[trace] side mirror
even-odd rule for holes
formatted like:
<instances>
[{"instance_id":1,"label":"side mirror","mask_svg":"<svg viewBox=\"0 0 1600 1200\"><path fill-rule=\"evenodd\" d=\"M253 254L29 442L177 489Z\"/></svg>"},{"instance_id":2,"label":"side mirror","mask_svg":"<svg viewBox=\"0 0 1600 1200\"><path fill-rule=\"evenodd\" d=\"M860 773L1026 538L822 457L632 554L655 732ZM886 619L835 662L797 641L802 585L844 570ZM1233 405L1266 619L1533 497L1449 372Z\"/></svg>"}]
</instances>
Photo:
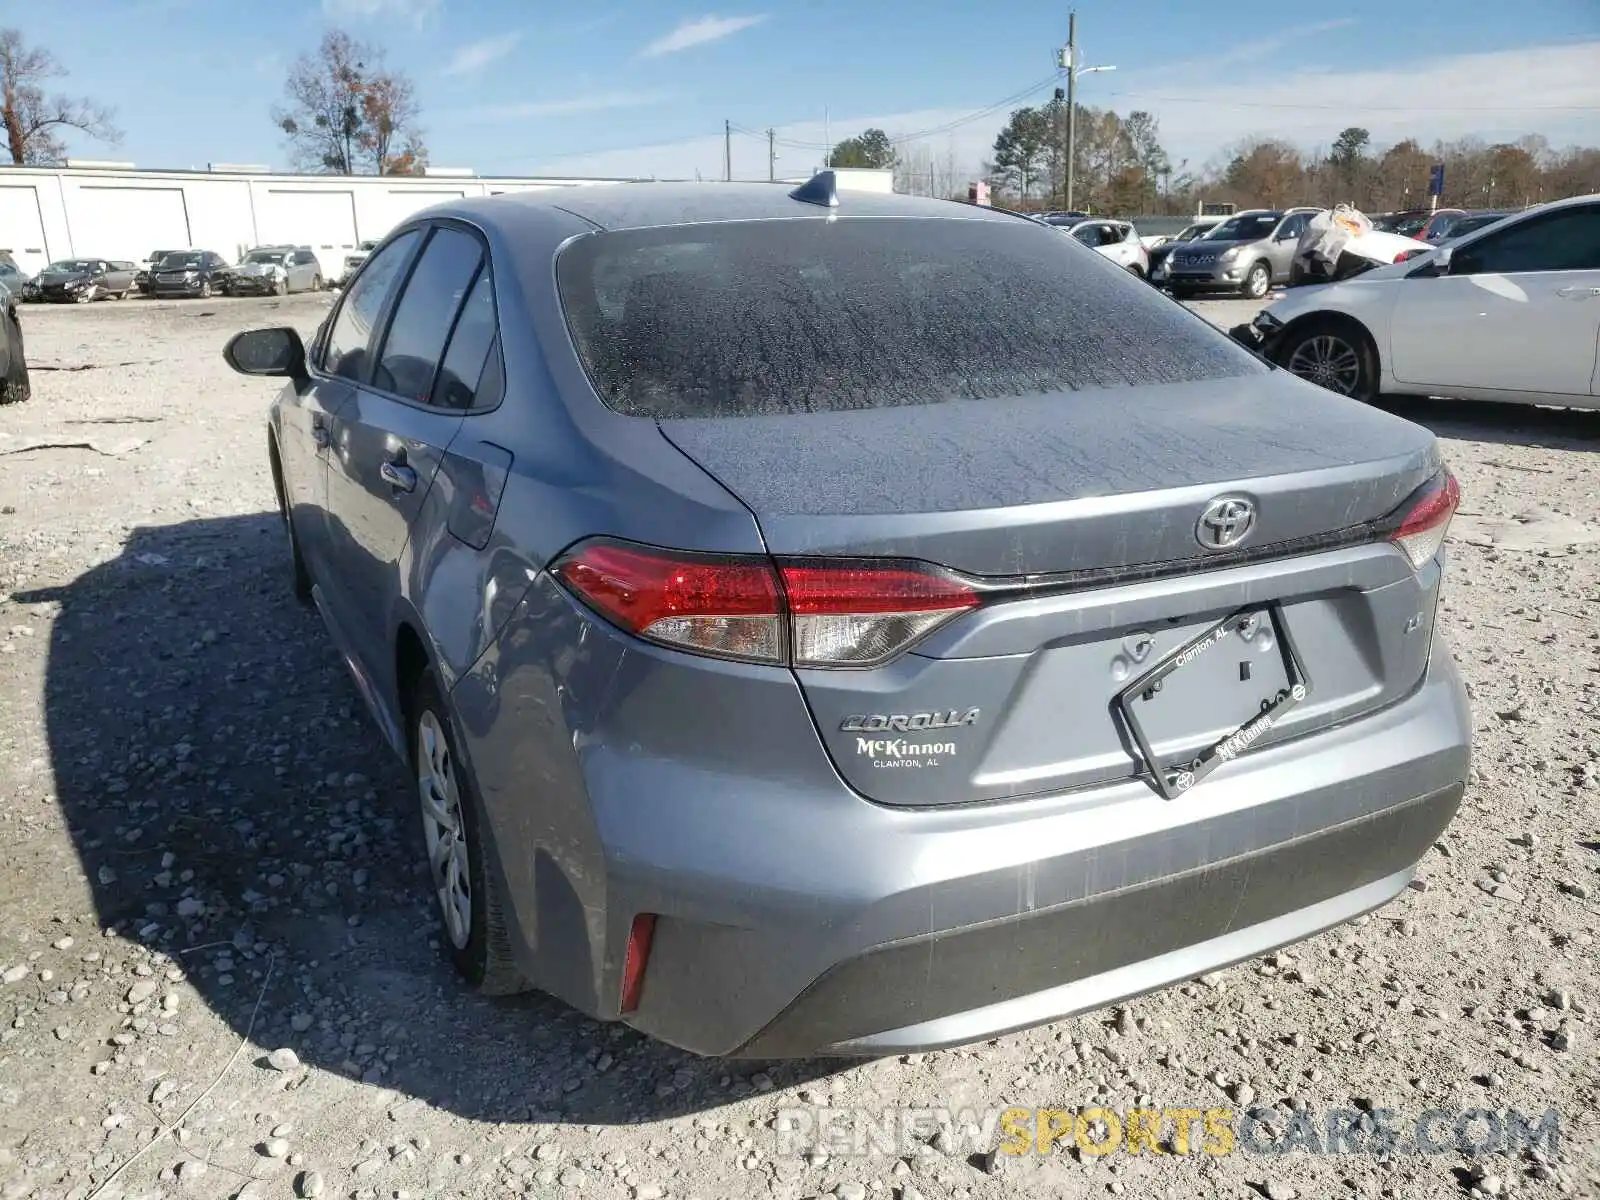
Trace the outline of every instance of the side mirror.
<instances>
[{"instance_id":1,"label":"side mirror","mask_svg":"<svg viewBox=\"0 0 1600 1200\"><path fill-rule=\"evenodd\" d=\"M245 375L288 378L301 385L309 380L305 348L297 331L289 326L245 331L235 335L227 344L223 353L226 363L236 371Z\"/></svg>"}]
</instances>

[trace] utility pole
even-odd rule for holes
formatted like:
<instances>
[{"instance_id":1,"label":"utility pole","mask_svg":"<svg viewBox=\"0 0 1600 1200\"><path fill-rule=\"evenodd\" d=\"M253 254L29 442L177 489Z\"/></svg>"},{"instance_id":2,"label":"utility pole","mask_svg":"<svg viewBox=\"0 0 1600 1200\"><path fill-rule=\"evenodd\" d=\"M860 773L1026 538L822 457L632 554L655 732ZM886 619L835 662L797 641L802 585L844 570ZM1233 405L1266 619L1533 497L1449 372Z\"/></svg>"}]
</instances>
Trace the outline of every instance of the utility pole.
<instances>
[{"instance_id":1,"label":"utility pole","mask_svg":"<svg viewBox=\"0 0 1600 1200\"><path fill-rule=\"evenodd\" d=\"M1076 109L1075 94L1075 82L1078 73L1076 59L1076 10L1069 13L1069 34L1066 52L1067 86L1066 97L1067 109L1067 150L1065 206L1069 212L1074 209Z\"/></svg>"},{"instance_id":2,"label":"utility pole","mask_svg":"<svg viewBox=\"0 0 1600 1200\"><path fill-rule=\"evenodd\" d=\"M731 171L731 121L725 119L725 181L731 182L732 178Z\"/></svg>"},{"instance_id":3,"label":"utility pole","mask_svg":"<svg viewBox=\"0 0 1600 1200\"><path fill-rule=\"evenodd\" d=\"M775 133L774 129L769 127L767 134L769 146L769 182L775 182L775 164L776 160L775 145Z\"/></svg>"}]
</instances>

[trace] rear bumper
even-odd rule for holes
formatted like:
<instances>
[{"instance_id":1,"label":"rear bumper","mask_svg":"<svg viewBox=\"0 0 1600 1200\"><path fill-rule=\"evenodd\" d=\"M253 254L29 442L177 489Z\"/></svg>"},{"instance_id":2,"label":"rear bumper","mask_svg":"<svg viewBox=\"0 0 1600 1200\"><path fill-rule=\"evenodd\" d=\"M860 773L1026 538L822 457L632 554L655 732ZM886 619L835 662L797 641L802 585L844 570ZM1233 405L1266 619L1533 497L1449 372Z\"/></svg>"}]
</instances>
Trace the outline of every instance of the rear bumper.
<instances>
[{"instance_id":1,"label":"rear bumper","mask_svg":"<svg viewBox=\"0 0 1600 1200\"><path fill-rule=\"evenodd\" d=\"M738 1053L765 1059L814 1052L884 1054L963 1044L1068 1016L1171 985L1315 934L1385 904L1406 886L1419 860L1456 812L1464 789L1458 784L1369 816L1145 883L1100 892L1043 912L883 945L830 969Z\"/></svg>"},{"instance_id":2,"label":"rear bumper","mask_svg":"<svg viewBox=\"0 0 1600 1200\"><path fill-rule=\"evenodd\" d=\"M1174 802L1139 779L1014 802L893 809L861 799L833 771L793 678L765 669L716 664L715 705L698 673L661 669L656 649L590 627L580 660L559 668L535 652L513 619L509 635L454 690L467 751L493 828L516 951L531 980L597 1018L616 1019L697 1054L775 1058L828 1054L873 1055L967 1043L1089 1010L1207 972L1314 934L1385 903L1400 891L1459 804L1470 764L1470 719L1464 690L1448 650L1436 639L1422 686L1388 708L1333 728L1253 750ZM638 1010L617 1011L628 930L637 913L658 915ZM578 644L560 626L583 617L536 585L525 604L528 628L551 632L551 645Z\"/></svg>"}]
</instances>

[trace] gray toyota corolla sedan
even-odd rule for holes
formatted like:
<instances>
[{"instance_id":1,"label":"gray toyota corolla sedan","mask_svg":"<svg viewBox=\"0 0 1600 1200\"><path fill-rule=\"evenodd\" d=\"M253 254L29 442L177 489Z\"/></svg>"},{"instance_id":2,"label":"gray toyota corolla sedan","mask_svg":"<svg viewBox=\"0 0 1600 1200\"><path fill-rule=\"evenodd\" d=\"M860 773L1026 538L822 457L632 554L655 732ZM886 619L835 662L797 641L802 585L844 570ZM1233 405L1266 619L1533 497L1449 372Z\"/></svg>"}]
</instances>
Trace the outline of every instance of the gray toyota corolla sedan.
<instances>
[{"instance_id":1,"label":"gray toyota corolla sedan","mask_svg":"<svg viewBox=\"0 0 1600 1200\"><path fill-rule=\"evenodd\" d=\"M1460 803L1469 762L1468 702L1435 622L1445 536L1459 493L1426 429L1294 379L1056 230L977 206L834 190L827 173L805 185L614 185L456 202L411 217L366 260L308 348L291 329L241 333L226 350L237 370L289 378L268 419L268 449L300 597L314 602L389 742L409 763L449 956L470 983L490 993L540 987L582 1009L708 1056L874 1055L972 1042L1183 981L1357 917L1399 894Z\"/></svg>"}]
</instances>

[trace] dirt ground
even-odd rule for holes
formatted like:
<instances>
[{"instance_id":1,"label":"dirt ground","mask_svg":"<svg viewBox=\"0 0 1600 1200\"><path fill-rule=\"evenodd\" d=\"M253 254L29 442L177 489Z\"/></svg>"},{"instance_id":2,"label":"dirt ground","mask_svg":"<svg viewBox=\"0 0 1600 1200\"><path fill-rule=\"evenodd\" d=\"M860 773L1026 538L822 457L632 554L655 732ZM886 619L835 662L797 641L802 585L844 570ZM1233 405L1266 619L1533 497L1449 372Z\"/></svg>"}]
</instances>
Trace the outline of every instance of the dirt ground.
<instances>
[{"instance_id":1,"label":"dirt ground","mask_svg":"<svg viewBox=\"0 0 1600 1200\"><path fill-rule=\"evenodd\" d=\"M1397 1197L1594 1195L1600 1184L1596 1015L1600 1006L1600 415L1432 402L1394 406L1442 435L1466 496L1453 536L1442 623L1471 684L1477 736L1473 782L1460 815L1424 863L1419 884L1383 912L1289 950L1119 1008L957 1051L865 1063L752 1064L697 1060L534 995L493 1002L464 995L441 958L410 795L314 616L290 602L264 451L263 415L274 386L230 374L219 351L235 329L283 322L311 331L330 301L311 295L280 300L144 301L23 310L35 398L0 411L0 1200L112 1197L844 1197ZM1092 1153L1065 1137L1050 1154L989 1155L1004 1132L947 1130L896 1155L796 1144L793 1113L901 1107L985 1111L1089 1107L1274 1109L1232 1153ZM1559 1120L1537 1146L1472 1156L1455 1147L1454 1115L1469 1109L1469 1144L1483 1145L1508 1111ZM1304 1134L1347 1112L1366 1151L1310 1154ZM1443 1153L1408 1153L1411 1128L1433 1109ZM1197 305L1224 327L1249 318L1247 304ZM1253 1153L1299 1127L1300 1150ZM1402 1144L1383 1148L1387 1108Z\"/></svg>"}]
</instances>

